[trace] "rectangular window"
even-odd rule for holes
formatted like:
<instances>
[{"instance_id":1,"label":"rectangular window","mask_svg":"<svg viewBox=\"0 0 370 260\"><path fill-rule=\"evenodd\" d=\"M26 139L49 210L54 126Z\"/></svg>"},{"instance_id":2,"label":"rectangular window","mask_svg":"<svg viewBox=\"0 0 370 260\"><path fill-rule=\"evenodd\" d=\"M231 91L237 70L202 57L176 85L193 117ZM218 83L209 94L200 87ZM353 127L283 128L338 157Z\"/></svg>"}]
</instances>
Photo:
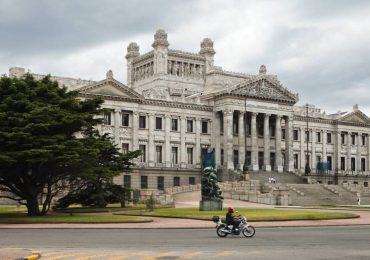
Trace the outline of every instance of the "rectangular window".
<instances>
[{"instance_id":1,"label":"rectangular window","mask_svg":"<svg viewBox=\"0 0 370 260\"><path fill-rule=\"evenodd\" d=\"M208 133L208 122L206 121L202 121L202 133L204 134Z\"/></svg>"},{"instance_id":2,"label":"rectangular window","mask_svg":"<svg viewBox=\"0 0 370 260\"><path fill-rule=\"evenodd\" d=\"M127 154L129 151L129 144L127 143L122 143L122 154Z\"/></svg>"},{"instance_id":3,"label":"rectangular window","mask_svg":"<svg viewBox=\"0 0 370 260\"><path fill-rule=\"evenodd\" d=\"M361 171L365 171L366 169L366 162L365 158L361 158Z\"/></svg>"},{"instance_id":4,"label":"rectangular window","mask_svg":"<svg viewBox=\"0 0 370 260\"><path fill-rule=\"evenodd\" d=\"M328 170L332 170L332 157L331 156L327 156Z\"/></svg>"},{"instance_id":5,"label":"rectangular window","mask_svg":"<svg viewBox=\"0 0 370 260\"><path fill-rule=\"evenodd\" d=\"M174 164L178 164L178 147L172 147L172 163Z\"/></svg>"},{"instance_id":6,"label":"rectangular window","mask_svg":"<svg viewBox=\"0 0 370 260\"><path fill-rule=\"evenodd\" d=\"M156 130L162 130L162 117L156 117Z\"/></svg>"},{"instance_id":7,"label":"rectangular window","mask_svg":"<svg viewBox=\"0 0 370 260\"><path fill-rule=\"evenodd\" d=\"M286 140L285 139L286 132L285 129L281 129L282 139L282 140Z\"/></svg>"},{"instance_id":8,"label":"rectangular window","mask_svg":"<svg viewBox=\"0 0 370 260\"><path fill-rule=\"evenodd\" d=\"M305 141L308 142L310 141L310 138L309 131L305 131Z\"/></svg>"},{"instance_id":9,"label":"rectangular window","mask_svg":"<svg viewBox=\"0 0 370 260\"><path fill-rule=\"evenodd\" d=\"M180 186L180 177L174 177L173 181L174 179L174 187L179 186Z\"/></svg>"},{"instance_id":10,"label":"rectangular window","mask_svg":"<svg viewBox=\"0 0 370 260\"><path fill-rule=\"evenodd\" d=\"M189 185L195 185L195 177L189 177Z\"/></svg>"},{"instance_id":11,"label":"rectangular window","mask_svg":"<svg viewBox=\"0 0 370 260\"><path fill-rule=\"evenodd\" d=\"M193 164L193 149L192 147L188 147L187 150L187 160L188 164Z\"/></svg>"},{"instance_id":12,"label":"rectangular window","mask_svg":"<svg viewBox=\"0 0 370 260\"><path fill-rule=\"evenodd\" d=\"M355 141L356 137L355 139L356 136L355 135L351 135L351 141L352 145L355 145L356 143Z\"/></svg>"},{"instance_id":13,"label":"rectangular window","mask_svg":"<svg viewBox=\"0 0 370 260\"><path fill-rule=\"evenodd\" d=\"M103 123L106 125L111 125L111 112L105 112L104 114L104 118Z\"/></svg>"},{"instance_id":14,"label":"rectangular window","mask_svg":"<svg viewBox=\"0 0 370 260\"><path fill-rule=\"evenodd\" d=\"M366 144L366 136L364 135L361 136L362 140L362 146L365 146Z\"/></svg>"},{"instance_id":15,"label":"rectangular window","mask_svg":"<svg viewBox=\"0 0 370 260\"><path fill-rule=\"evenodd\" d=\"M220 134L223 134L224 130L224 122L223 115L221 114L219 119L221 120L219 120L220 126L219 124L220 128Z\"/></svg>"},{"instance_id":16,"label":"rectangular window","mask_svg":"<svg viewBox=\"0 0 370 260\"><path fill-rule=\"evenodd\" d=\"M234 168L236 169L239 162L239 152L238 150L234 150L233 153Z\"/></svg>"},{"instance_id":17,"label":"rectangular window","mask_svg":"<svg viewBox=\"0 0 370 260\"><path fill-rule=\"evenodd\" d=\"M294 154L294 169L298 169L298 154Z\"/></svg>"},{"instance_id":18,"label":"rectangular window","mask_svg":"<svg viewBox=\"0 0 370 260\"><path fill-rule=\"evenodd\" d=\"M330 144L332 143L331 137L332 137L331 133L327 133L327 143Z\"/></svg>"},{"instance_id":19,"label":"rectangular window","mask_svg":"<svg viewBox=\"0 0 370 260\"><path fill-rule=\"evenodd\" d=\"M140 160L140 162L146 162L146 145L139 145L139 149L141 152L141 154L139 158Z\"/></svg>"},{"instance_id":20,"label":"rectangular window","mask_svg":"<svg viewBox=\"0 0 370 260\"><path fill-rule=\"evenodd\" d=\"M341 144L344 145L345 143L345 135L343 134L341 134Z\"/></svg>"},{"instance_id":21,"label":"rectangular window","mask_svg":"<svg viewBox=\"0 0 370 260\"><path fill-rule=\"evenodd\" d=\"M178 131L178 119L176 118L172 118L171 123L171 130L174 131Z\"/></svg>"},{"instance_id":22,"label":"rectangular window","mask_svg":"<svg viewBox=\"0 0 370 260\"><path fill-rule=\"evenodd\" d=\"M157 179L157 189L160 190L164 190L164 177L162 176L158 176Z\"/></svg>"},{"instance_id":23,"label":"rectangular window","mask_svg":"<svg viewBox=\"0 0 370 260\"><path fill-rule=\"evenodd\" d=\"M141 189L147 189L148 187L148 176L141 176Z\"/></svg>"},{"instance_id":24,"label":"rectangular window","mask_svg":"<svg viewBox=\"0 0 370 260\"><path fill-rule=\"evenodd\" d=\"M131 188L131 175L124 175L124 187L127 188Z\"/></svg>"},{"instance_id":25,"label":"rectangular window","mask_svg":"<svg viewBox=\"0 0 370 260\"><path fill-rule=\"evenodd\" d=\"M221 156L220 161L221 165L225 164L224 163L224 149L221 149L220 152L220 158Z\"/></svg>"},{"instance_id":26,"label":"rectangular window","mask_svg":"<svg viewBox=\"0 0 370 260\"><path fill-rule=\"evenodd\" d=\"M299 139L299 133L297 129L294 129L293 132L293 139L294 141L298 141Z\"/></svg>"},{"instance_id":27,"label":"rectangular window","mask_svg":"<svg viewBox=\"0 0 370 260\"><path fill-rule=\"evenodd\" d=\"M122 113L122 126L124 126L128 127L129 125L129 114L127 113Z\"/></svg>"},{"instance_id":28,"label":"rectangular window","mask_svg":"<svg viewBox=\"0 0 370 260\"><path fill-rule=\"evenodd\" d=\"M344 171L345 169L345 157L341 157L341 165L340 169Z\"/></svg>"},{"instance_id":29,"label":"rectangular window","mask_svg":"<svg viewBox=\"0 0 370 260\"><path fill-rule=\"evenodd\" d=\"M321 143L321 133L320 132L316 132L316 142Z\"/></svg>"},{"instance_id":30,"label":"rectangular window","mask_svg":"<svg viewBox=\"0 0 370 260\"><path fill-rule=\"evenodd\" d=\"M162 146L156 146L156 162L158 163L162 163Z\"/></svg>"},{"instance_id":31,"label":"rectangular window","mask_svg":"<svg viewBox=\"0 0 370 260\"><path fill-rule=\"evenodd\" d=\"M187 120L187 132L191 132L192 134L193 130L193 120Z\"/></svg>"},{"instance_id":32,"label":"rectangular window","mask_svg":"<svg viewBox=\"0 0 370 260\"><path fill-rule=\"evenodd\" d=\"M146 128L146 116L139 116L139 128L144 129Z\"/></svg>"}]
</instances>

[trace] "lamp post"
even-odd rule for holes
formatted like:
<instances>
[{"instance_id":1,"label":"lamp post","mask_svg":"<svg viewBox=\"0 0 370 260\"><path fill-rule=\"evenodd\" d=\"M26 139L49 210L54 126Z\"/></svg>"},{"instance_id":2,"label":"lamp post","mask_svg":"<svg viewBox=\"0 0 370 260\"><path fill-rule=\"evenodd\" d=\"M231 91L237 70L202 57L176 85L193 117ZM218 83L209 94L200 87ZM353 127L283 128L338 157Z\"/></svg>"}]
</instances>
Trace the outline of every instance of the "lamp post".
<instances>
[{"instance_id":1,"label":"lamp post","mask_svg":"<svg viewBox=\"0 0 370 260\"><path fill-rule=\"evenodd\" d=\"M311 171L309 166L308 155L309 157L309 152L308 148L309 144L308 141L309 143L309 137L308 120L308 102L306 105L306 145L307 143L306 152L306 160L305 171L305 175L308 175Z\"/></svg>"}]
</instances>

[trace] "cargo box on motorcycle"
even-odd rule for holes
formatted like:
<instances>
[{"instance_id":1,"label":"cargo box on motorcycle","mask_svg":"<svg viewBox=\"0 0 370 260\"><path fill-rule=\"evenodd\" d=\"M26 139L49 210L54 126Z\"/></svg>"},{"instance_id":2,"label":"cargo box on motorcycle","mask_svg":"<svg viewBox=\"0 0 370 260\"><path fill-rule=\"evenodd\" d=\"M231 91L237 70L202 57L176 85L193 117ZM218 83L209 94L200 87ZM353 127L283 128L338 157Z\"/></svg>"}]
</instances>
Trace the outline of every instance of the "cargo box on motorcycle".
<instances>
[{"instance_id":1,"label":"cargo box on motorcycle","mask_svg":"<svg viewBox=\"0 0 370 260\"><path fill-rule=\"evenodd\" d=\"M216 223L220 220L219 216L213 216L212 219L212 221Z\"/></svg>"}]
</instances>

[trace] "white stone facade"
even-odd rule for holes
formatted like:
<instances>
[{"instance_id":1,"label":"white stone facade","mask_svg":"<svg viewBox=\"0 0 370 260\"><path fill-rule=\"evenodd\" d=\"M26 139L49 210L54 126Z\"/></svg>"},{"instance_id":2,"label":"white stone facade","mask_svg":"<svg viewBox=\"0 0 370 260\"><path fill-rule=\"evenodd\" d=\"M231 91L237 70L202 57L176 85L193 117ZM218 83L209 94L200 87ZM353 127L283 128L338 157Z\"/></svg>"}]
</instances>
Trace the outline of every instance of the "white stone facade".
<instances>
[{"instance_id":1,"label":"white stone facade","mask_svg":"<svg viewBox=\"0 0 370 260\"><path fill-rule=\"evenodd\" d=\"M104 97L104 107L110 109L110 113L105 116L105 124L98 127L101 132L112 134L115 142L123 151L140 149L144 152L133 171L116 178L116 182L138 189L163 189L179 185L196 184L200 182L201 155L202 149L214 148L216 153L216 163L219 170L223 170L225 175L247 168L251 171L277 171L304 172L308 144L308 157L311 170L316 171L317 162L330 162L329 171L369 173L370 165L370 147L369 143L370 127L370 119L355 106L352 112L327 115L311 105L301 107L295 106L298 100L298 95L292 93L281 84L275 75L269 75L264 64L260 68L259 73L255 75L230 72L214 65L214 55L213 42L207 38L203 40L198 53L191 53L170 49L166 33L161 29L154 34L153 51L140 55L138 43L130 43L127 49L127 85L115 80L112 72L108 71L106 79L96 82L53 77L62 84L74 90L79 90L81 98ZM10 68L10 76L21 76L25 70L21 68ZM307 118L309 138L306 142Z\"/></svg>"}]
</instances>

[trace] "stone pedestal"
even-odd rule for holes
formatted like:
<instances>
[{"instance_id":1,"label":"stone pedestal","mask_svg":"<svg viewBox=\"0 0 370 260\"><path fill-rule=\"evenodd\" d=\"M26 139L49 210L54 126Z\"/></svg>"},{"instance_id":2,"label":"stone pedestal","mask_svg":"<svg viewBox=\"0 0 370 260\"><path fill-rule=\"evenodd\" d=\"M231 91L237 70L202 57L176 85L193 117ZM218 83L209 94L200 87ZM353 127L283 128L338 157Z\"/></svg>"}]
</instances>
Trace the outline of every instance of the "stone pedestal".
<instances>
[{"instance_id":1,"label":"stone pedestal","mask_svg":"<svg viewBox=\"0 0 370 260\"><path fill-rule=\"evenodd\" d=\"M199 210L202 211L215 211L222 210L223 208L223 201L221 200L216 201L214 200L201 200L199 204Z\"/></svg>"}]
</instances>

